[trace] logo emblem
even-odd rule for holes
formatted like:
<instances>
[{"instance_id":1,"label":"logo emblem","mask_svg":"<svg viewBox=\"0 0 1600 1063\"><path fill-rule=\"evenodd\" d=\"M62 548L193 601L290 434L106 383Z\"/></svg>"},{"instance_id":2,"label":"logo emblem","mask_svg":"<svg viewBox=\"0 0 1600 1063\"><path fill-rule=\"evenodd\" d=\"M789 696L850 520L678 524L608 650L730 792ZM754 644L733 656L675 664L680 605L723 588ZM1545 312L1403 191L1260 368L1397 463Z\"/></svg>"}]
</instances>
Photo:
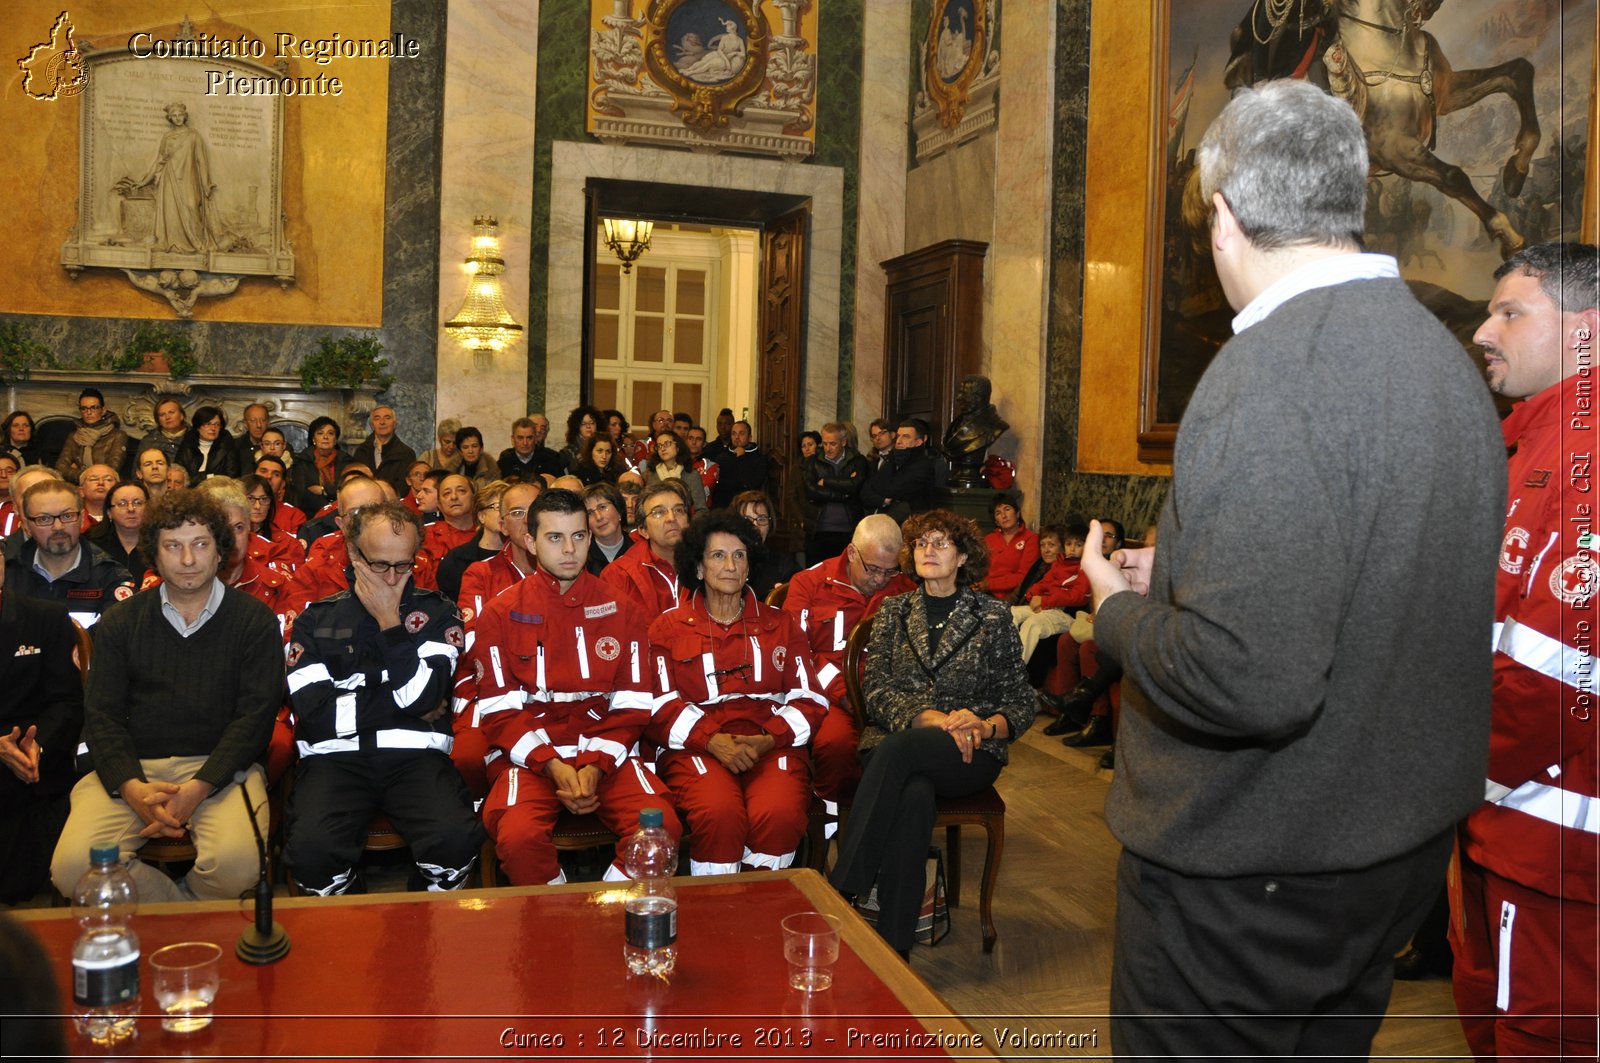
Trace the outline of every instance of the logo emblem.
<instances>
[{"instance_id":1,"label":"logo emblem","mask_svg":"<svg viewBox=\"0 0 1600 1063\"><path fill-rule=\"evenodd\" d=\"M421 610L417 610L406 616L403 623L409 634L417 634L428 622L427 614Z\"/></svg>"},{"instance_id":2,"label":"logo emblem","mask_svg":"<svg viewBox=\"0 0 1600 1063\"><path fill-rule=\"evenodd\" d=\"M784 670L787 654L787 648L783 645L777 645L772 652L772 658L775 669L780 672Z\"/></svg>"},{"instance_id":3,"label":"logo emblem","mask_svg":"<svg viewBox=\"0 0 1600 1063\"><path fill-rule=\"evenodd\" d=\"M1549 576L1549 585L1552 593L1565 602L1571 604L1587 604L1596 589L1596 580L1600 570L1593 557L1586 555L1577 555L1566 558Z\"/></svg>"},{"instance_id":4,"label":"logo emblem","mask_svg":"<svg viewBox=\"0 0 1600 1063\"><path fill-rule=\"evenodd\" d=\"M124 584L116 587L113 591L113 596L118 602L129 598L135 593L133 588L128 585Z\"/></svg>"},{"instance_id":5,"label":"logo emblem","mask_svg":"<svg viewBox=\"0 0 1600 1063\"><path fill-rule=\"evenodd\" d=\"M68 12L63 10L59 14L50 31L49 39L33 46L17 63L23 74L22 89L29 98L44 101L51 101L80 94L87 83L87 71L82 53L78 50L73 35L74 27Z\"/></svg>"},{"instance_id":6,"label":"logo emblem","mask_svg":"<svg viewBox=\"0 0 1600 1063\"><path fill-rule=\"evenodd\" d=\"M453 625L445 631L445 639L448 644L455 648L460 649L464 647L464 631L462 627L458 625Z\"/></svg>"},{"instance_id":7,"label":"logo emblem","mask_svg":"<svg viewBox=\"0 0 1600 1063\"><path fill-rule=\"evenodd\" d=\"M1508 574L1519 575L1525 561L1530 536L1527 530L1519 527L1512 527L1506 532L1499 557L1499 567Z\"/></svg>"},{"instance_id":8,"label":"logo emblem","mask_svg":"<svg viewBox=\"0 0 1600 1063\"><path fill-rule=\"evenodd\" d=\"M476 614L474 609L471 606L461 607L461 612L464 623L471 623Z\"/></svg>"},{"instance_id":9,"label":"logo emblem","mask_svg":"<svg viewBox=\"0 0 1600 1063\"><path fill-rule=\"evenodd\" d=\"M287 656L287 664L289 668L295 667L303 654L303 646L297 642L291 644Z\"/></svg>"},{"instance_id":10,"label":"logo emblem","mask_svg":"<svg viewBox=\"0 0 1600 1063\"><path fill-rule=\"evenodd\" d=\"M596 642L596 653L602 659L608 661L615 660L620 654L620 642L612 636L604 636Z\"/></svg>"}]
</instances>

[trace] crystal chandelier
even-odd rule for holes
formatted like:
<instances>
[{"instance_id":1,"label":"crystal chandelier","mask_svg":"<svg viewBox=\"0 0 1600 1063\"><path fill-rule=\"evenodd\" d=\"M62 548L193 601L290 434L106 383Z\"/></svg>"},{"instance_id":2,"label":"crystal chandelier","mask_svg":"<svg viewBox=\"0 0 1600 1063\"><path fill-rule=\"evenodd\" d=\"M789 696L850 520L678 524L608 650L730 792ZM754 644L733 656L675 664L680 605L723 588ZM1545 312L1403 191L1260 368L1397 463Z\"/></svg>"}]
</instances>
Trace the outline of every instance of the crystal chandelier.
<instances>
[{"instance_id":1,"label":"crystal chandelier","mask_svg":"<svg viewBox=\"0 0 1600 1063\"><path fill-rule=\"evenodd\" d=\"M477 215L474 220L474 234L466 268L471 277L467 294L457 315L445 324L445 331L469 349L478 352L502 350L522 333L523 327L513 319L506 307L500 279L505 267L500 248L497 218L489 215Z\"/></svg>"}]
</instances>

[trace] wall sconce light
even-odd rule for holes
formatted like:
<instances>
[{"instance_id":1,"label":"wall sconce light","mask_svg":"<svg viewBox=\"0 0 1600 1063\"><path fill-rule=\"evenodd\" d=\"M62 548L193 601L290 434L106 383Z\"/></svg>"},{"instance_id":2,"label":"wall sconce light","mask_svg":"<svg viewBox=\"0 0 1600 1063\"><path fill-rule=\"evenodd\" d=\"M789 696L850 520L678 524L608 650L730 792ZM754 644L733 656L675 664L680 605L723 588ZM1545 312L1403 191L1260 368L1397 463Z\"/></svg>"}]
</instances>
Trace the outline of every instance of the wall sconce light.
<instances>
[{"instance_id":1,"label":"wall sconce light","mask_svg":"<svg viewBox=\"0 0 1600 1063\"><path fill-rule=\"evenodd\" d=\"M631 272L632 263L649 248L653 231L653 221L606 218L603 222L605 242L621 262L624 275Z\"/></svg>"},{"instance_id":2,"label":"wall sconce light","mask_svg":"<svg viewBox=\"0 0 1600 1063\"><path fill-rule=\"evenodd\" d=\"M444 325L446 331L469 349L478 352L502 350L522 333L523 327L515 321L506 308L500 281L505 266L500 247L497 218L489 215L477 215L474 220L474 234L466 266L467 272L472 275L466 297L458 314Z\"/></svg>"}]
</instances>

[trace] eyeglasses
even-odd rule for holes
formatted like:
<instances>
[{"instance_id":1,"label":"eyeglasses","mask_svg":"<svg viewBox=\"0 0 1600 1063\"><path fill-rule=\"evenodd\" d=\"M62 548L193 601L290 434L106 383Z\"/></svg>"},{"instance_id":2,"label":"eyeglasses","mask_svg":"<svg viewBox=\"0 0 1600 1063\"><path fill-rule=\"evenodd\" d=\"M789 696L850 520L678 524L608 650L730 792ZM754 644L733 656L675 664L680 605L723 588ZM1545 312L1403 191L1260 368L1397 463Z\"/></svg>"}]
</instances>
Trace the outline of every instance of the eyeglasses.
<instances>
[{"instance_id":1,"label":"eyeglasses","mask_svg":"<svg viewBox=\"0 0 1600 1063\"><path fill-rule=\"evenodd\" d=\"M955 544L947 538L922 537L913 541L912 546L917 549L934 552L941 552L953 548Z\"/></svg>"},{"instance_id":2,"label":"eyeglasses","mask_svg":"<svg viewBox=\"0 0 1600 1063\"><path fill-rule=\"evenodd\" d=\"M504 511L503 516L512 519L517 520L524 519L527 515L528 511L528 507L518 507Z\"/></svg>"},{"instance_id":3,"label":"eyeglasses","mask_svg":"<svg viewBox=\"0 0 1600 1063\"><path fill-rule=\"evenodd\" d=\"M267 505L271 500L268 496L262 495L250 495L246 497L251 505Z\"/></svg>"},{"instance_id":4,"label":"eyeglasses","mask_svg":"<svg viewBox=\"0 0 1600 1063\"><path fill-rule=\"evenodd\" d=\"M105 407L101 404L80 404L78 408L80 412L92 412L99 411Z\"/></svg>"},{"instance_id":5,"label":"eyeglasses","mask_svg":"<svg viewBox=\"0 0 1600 1063\"><path fill-rule=\"evenodd\" d=\"M745 519L759 526L765 526L772 524L772 518L767 515L747 515Z\"/></svg>"},{"instance_id":6,"label":"eyeglasses","mask_svg":"<svg viewBox=\"0 0 1600 1063\"><path fill-rule=\"evenodd\" d=\"M112 503L113 508L128 510L145 508L147 502L142 498L133 498L120 500Z\"/></svg>"},{"instance_id":7,"label":"eyeglasses","mask_svg":"<svg viewBox=\"0 0 1600 1063\"><path fill-rule=\"evenodd\" d=\"M900 570L896 567L881 567L867 563L860 555L858 551L854 553L857 561L868 575L881 580L887 580L898 574Z\"/></svg>"},{"instance_id":8,"label":"eyeglasses","mask_svg":"<svg viewBox=\"0 0 1600 1063\"><path fill-rule=\"evenodd\" d=\"M499 511L501 507L499 503L494 503L492 504L486 505L479 507L479 511Z\"/></svg>"},{"instance_id":9,"label":"eyeglasses","mask_svg":"<svg viewBox=\"0 0 1600 1063\"><path fill-rule=\"evenodd\" d=\"M659 506L654 508L646 513L646 518L657 520L665 519L669 514L680 519L685 518L688 512L687 507L680 504L669 508Z\"/></svg>"},{"instance_id":10,"label":"eyeglasses","mask_svg":"<svg viewBox=\"0 0 1600 1063\"><path fill-rule=\"evenodd\" d=\"M34 525L42 529L51 527L57 523L67 526L75 525L81 517L81 510L70 510L55 514L42 514L29 516L28 520Z\"/></svg>"},{"instance_id":11,"label":"eyeglasses","mask_svg":"<svg viewBox=\"0 0 1600 1063\"><path fill-rule=\"evenodd\" d=\"M402 575L408 574L415 568L415 561L411 560L395 562L381 561L374 561L368 558L360 548L352 543L352 548L363 563L374 572L382 576L392 571Z\"/></svg>"}]
</instances>

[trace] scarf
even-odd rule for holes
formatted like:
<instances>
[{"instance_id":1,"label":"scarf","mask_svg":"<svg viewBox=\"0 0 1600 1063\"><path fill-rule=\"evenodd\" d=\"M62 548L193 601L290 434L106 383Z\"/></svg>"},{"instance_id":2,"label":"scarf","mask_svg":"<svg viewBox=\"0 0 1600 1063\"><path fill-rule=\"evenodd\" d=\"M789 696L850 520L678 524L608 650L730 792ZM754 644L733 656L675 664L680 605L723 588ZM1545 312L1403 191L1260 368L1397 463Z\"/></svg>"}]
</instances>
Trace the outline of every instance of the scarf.
<instances>
[{"instance_id":1,"label":"scarf","mask_svg":"<svg viewBox=\"0 0 1600 1063\"><path fill-rule=\"evenodd\" d=\"M338 450L330 451L325 459L320 452L313 450L312 454L319 476L320 482L325 485L330 486L334 485L336 477L336 462L338 455Z\"/></svg>"},{"instance_id":2,"label":"scarf","mask_svg":"<svg viewBox=\"0 0 1600 1063\"><path fill-rule=\"evenodd\" d=\"M72 444L81 448L81 465L85 468L96 463L94 449L117 427L114 419L109 413L97 426L90 426L80 421L73 434Z\"/></svg>"}]
</instances>

